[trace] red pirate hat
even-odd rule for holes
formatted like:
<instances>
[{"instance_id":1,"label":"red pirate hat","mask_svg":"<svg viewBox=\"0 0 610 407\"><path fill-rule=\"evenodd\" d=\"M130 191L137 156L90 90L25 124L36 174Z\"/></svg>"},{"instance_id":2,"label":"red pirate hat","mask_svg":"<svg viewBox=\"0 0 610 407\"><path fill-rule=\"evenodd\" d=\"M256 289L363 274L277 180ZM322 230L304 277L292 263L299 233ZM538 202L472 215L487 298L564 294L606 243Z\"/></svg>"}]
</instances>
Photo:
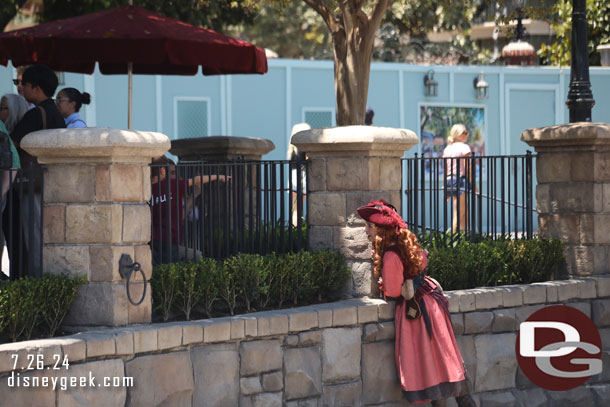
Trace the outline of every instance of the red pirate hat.
<instances>
[{"instance_id":1,"label":"red pirate hat","mask_svg":"<svg viewBox=\"0 0 610 407\"><path fill-rule=\"evenodd\" d=\"M406 229L407 225L397 212L395 208L390 204L382 200L375 200L364 206L359 207L357 210L360 216L367 221L383 227L392 228L392 227L397 228Z\"/></svg>"}]
</instances>

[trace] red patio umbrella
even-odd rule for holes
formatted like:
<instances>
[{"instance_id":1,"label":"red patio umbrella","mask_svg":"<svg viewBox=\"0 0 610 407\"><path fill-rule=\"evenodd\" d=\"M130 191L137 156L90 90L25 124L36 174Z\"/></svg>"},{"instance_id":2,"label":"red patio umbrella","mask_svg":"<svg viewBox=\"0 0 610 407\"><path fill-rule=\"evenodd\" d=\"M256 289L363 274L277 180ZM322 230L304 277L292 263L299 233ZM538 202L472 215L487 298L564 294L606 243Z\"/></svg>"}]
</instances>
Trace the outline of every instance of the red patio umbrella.
<instances>
[{"instance_id":1,"label":"red patio umbrella","mask_svg":"<svg viewBox=\"0 0 610 407\"><path fill-rule=\"evenodd\" d=\"M84 73L90 74L94 72L96 61L102 74L129 74L129 129L132 123L132 73L147 74L195 75L200 65L204 75L227 74L266 73L268 68L264 50L244 41L234 39L207 29L182 22L132 5L46 23L23 29L0 34L0 64L7 66L9 58L15 66L37 63L42 63L57 71Z\"/></svg>"}]
</instances>

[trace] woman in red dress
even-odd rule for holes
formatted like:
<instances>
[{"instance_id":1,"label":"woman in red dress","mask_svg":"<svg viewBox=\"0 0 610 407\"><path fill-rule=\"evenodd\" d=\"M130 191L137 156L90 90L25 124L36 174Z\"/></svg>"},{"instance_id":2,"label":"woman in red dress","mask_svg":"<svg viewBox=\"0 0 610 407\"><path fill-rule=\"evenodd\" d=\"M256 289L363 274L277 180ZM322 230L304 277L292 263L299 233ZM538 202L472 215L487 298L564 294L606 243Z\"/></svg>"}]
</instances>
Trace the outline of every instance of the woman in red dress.
<instances>
[{"instance_id":1,"label":"woman in red dress","mask_svg":"<svg viewBox=\"0 0 610 407\"><path fill-rule=\"evenodd\" d=\"M383 201L372 201L368 205L358 208L358 213L366 222L366 233L373 246L373 268L374 276L380 279L380 289L385 300L397 300L395 315L395 358L397 371L405 399L413 405L431 401L433 406L444 406L446 397L455 397L459 407L477 407L470 394L463 361L455 339L448 311L448 302L435 282L423 273L427 260L427 253L422 250L414 234L408 230L406 225L393 206Z\"/></svg>"}]
</instances>

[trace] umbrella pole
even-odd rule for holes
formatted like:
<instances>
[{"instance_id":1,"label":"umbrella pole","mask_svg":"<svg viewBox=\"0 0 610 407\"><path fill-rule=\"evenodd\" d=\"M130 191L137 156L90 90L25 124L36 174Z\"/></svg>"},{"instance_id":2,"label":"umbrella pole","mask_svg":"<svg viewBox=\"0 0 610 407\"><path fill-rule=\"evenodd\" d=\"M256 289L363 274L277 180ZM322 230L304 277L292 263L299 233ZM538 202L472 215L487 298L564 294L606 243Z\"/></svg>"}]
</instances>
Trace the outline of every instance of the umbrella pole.
<instances>
[{"instance_id":1,"label":"umbrella pole","mask_svg":"<svg viewBox=\"0 0 610 407\"><path fill-rule=\"evenodd\" d=\"M133 120L132 101L133 74L133 63L129 61L128 66L128 129L132 129Z\"/></svg>"}]
</instances>

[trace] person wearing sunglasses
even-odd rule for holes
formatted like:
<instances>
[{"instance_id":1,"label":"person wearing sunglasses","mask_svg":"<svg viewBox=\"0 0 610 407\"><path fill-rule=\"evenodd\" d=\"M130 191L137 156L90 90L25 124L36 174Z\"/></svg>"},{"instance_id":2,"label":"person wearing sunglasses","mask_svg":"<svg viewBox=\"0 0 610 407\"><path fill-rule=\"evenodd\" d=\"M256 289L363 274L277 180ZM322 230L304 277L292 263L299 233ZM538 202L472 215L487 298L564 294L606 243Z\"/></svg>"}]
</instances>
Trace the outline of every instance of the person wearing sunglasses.
<instances>
[{"instance_id":1,"label":"person wearing sunglasses","mask_svg":"<svg viewBox=\"0 0 610 407\"><path fill-rule=\"evenodd\" d=\"M12 81L16 88L18 95L23 97L23 88L22 77L25 70L31 66L32 65L23 65L25 66L20 66L16 68L17 76L16 78L12 80ZM35 107L36 106L32 103L28 103L28 108L31 109Z\"/></svg>"},{"instance_id":2,"label":"person wearing sunglasses","mask_svg":"<svg viewBox=\"0 0 610 407\"><path fill-rule=\"evenodd\" d=\"M90 94L86 92L81 93L81 92L74 88L63 88L58 94L55 100L57 108L65 120L67 128L83 128L87 127L85 121L80 117L79 113L80 109L83 104L89 104L91 100Z\"/></svg>"},{"instance_id":3,"label":"person wearing sunglasses","mask_svg":"<svg viewBox=\"0 0 610 407\"><path fill-rule=\"evenodd\" d=\"M30 66L20 66L16 68L17 74L16 78L14 79L13 80L13 84L16 86L17 92L19 95L23 96L23 91L22 80L23 72Z\"/></svg>"}]
</instances>

